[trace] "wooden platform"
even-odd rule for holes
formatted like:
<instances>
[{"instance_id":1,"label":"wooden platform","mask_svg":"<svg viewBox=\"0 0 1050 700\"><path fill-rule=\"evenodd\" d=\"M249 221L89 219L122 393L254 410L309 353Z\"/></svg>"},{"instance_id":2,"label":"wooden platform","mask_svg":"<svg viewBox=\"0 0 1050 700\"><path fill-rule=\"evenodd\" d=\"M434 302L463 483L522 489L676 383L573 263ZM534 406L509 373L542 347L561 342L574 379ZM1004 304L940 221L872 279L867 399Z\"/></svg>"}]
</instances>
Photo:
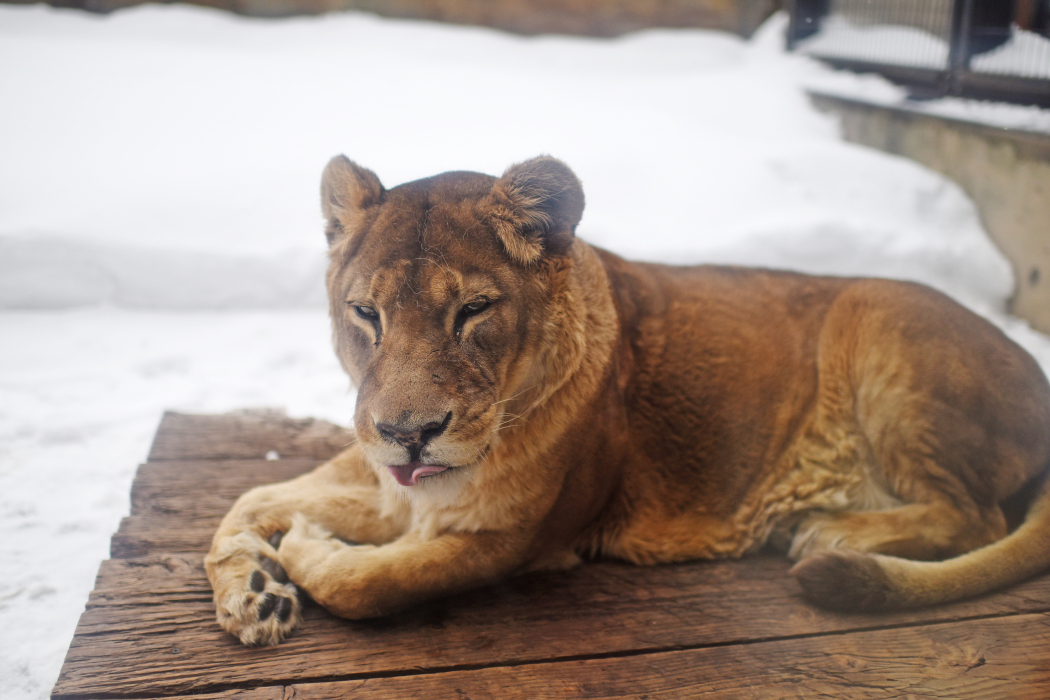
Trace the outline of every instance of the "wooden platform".
<instances>
[{"instance_id":1,"label":"wooden platform","mask_svg":"<svg viewBox=\"0 0 1050 700\"><path fill-rule=\"evenodd\" d=\"M378 621L349 623L310 605L301 628L279 648L247 649L217 626L202 560L216 524L237 495L253 485L286 479L313 467L344 444L347 436L335 426L319 421L294 421L275 415L194 416L166 413L147 462L140 467L133 486L131 512L112 539L111 559L103 563L53 692L52 698L149 698L172 697L260 699L395 698L755 698L1050 698L1050 574L981 599L914 612L878 616L829 614L803 602L782 558L641 568L612 562L592 563L569 572L534 574Z\"/></svg>"}]
</instances>

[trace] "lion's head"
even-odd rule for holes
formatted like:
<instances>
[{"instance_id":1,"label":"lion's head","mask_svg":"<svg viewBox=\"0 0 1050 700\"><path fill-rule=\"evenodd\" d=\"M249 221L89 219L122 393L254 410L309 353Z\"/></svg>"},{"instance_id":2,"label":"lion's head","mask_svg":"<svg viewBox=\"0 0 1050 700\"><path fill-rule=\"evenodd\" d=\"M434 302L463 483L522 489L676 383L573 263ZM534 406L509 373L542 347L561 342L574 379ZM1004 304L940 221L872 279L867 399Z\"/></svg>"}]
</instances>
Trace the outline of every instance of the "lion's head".
<instances>
[{"instance_id":1,"label":"lion's head","mask_svg":"<svg viewBox=\"0 0 1050 700\"><path fill-rule=\"evenodd\" d=\"M330 259L327 281L336 353L358 390L354 422L361 445L375 466L384 467L405 487L463 478L493 450L500 429L525 411L551 381L550 372L562 361L554 350L566 326L563 298L576 228L585 200L579 181L564 163L545 156L512 167L500 178L469 172L448 173L385 189L374 173L339 155L324 170L321 189Z\"/></svg>"}]
</instances>

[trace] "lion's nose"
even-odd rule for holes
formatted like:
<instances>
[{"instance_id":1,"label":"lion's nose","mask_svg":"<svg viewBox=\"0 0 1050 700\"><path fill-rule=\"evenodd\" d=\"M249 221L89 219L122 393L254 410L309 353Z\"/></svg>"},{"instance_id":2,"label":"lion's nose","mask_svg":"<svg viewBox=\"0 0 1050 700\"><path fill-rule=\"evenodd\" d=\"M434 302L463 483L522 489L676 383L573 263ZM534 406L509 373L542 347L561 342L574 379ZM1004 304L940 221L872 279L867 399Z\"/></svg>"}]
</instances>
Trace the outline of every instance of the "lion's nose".
<instances>
[{"instance_id":1,"label":"lion's nose","mask_svg":"<svg viewBox=\"0 0 1050 700\"><path fill-rule=\"evenodd\" d=\"M450 411L441 421L430 421L422 424L412 425L404 421L394 424L378 421L374 421L378 431L385 439L396 442L404 447L417 457L420 450L429 442L444 432L450 421L452 415Z\"/></svg>"}]
</instances>

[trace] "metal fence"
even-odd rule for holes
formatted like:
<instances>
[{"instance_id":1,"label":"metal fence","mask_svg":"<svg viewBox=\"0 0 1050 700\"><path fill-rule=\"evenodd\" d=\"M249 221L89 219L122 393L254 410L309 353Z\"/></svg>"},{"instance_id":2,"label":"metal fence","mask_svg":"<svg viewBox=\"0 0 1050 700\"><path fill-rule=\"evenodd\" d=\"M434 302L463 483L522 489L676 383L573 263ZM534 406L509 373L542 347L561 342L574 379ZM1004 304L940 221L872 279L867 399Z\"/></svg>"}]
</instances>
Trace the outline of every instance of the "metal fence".
<instances>
[{"instance_id":1,"label":"metal fence","mask_svg":"<svg viewBox=\"0 0 1050 700\"><path fill-rule=\"evenodd\" d=\"M918 96L954 95L971 96L1050 106L1050 0L792 0L788 40L789 49L817 57L839 67L882 74L889 78L912 86Z\"/></svg>"}]
</instances>

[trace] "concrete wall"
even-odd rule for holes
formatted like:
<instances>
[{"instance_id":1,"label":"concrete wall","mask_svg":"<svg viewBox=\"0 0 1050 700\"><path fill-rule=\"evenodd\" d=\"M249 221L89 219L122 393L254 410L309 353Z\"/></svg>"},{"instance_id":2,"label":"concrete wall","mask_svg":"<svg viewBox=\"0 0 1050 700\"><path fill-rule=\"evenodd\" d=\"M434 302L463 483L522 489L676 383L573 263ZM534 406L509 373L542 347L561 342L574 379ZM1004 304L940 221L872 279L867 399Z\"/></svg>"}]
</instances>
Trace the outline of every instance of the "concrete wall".
<instances>
[{"instance_id":1,"label":"concrete wall","mask_svg":"<svg viewBox=\"0 0 1050 700\"><path fill-rule=\"evenodd\" d=\"M974 201L988 233L1013 265L1016 283L1010 310L1043 332L1050 333L1050 135L1016 131L932 116L903 108L882 106L814 93L812 98L817 108L841 114L843 134L847 140L910 158L952 179L962 187Z\"/></svg>"}]
</instances>

